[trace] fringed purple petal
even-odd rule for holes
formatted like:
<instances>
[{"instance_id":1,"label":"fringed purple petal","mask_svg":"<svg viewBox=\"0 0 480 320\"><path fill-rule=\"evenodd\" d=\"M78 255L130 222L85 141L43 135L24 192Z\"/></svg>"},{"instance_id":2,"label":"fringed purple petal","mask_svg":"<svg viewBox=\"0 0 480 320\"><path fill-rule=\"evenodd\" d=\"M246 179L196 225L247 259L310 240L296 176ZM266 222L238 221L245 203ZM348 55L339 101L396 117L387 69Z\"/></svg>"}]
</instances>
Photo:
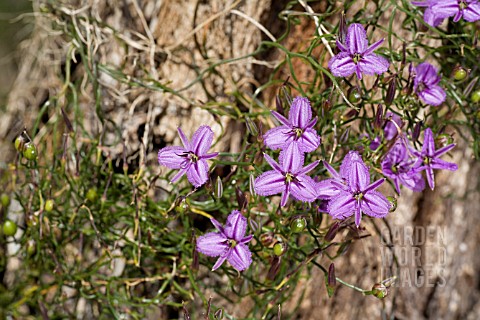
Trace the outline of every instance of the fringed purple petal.
<instances>
[{"instance_id":1,"label":"fringed purple petal","mask_svg":"<svg viewBox=\"0 0 480 320\"><path fill-rule=\"evenodd\" d=\"M379 192L375 191L370 191L364 195L360 203L361 210L366 214L372 217L381 218L385 217L389 212L391 205L385 196Z\"/></svg>"},{"instance_id":2,"label":"fringed purple petal","mask_svg":"<svg viewBox=\"0 0 480 320\"><path fill-rule=\"evenodd\" d=\"M317 199L316 184L314 180L310 177L305 175L297 176L296 181L292 182L290 186L291 195L296 199L305 202L312 202Z\"/></svg>"},{"instance_id":3,"label":"fringed purple petal","mask_svg":"<svg viewBox=\"0 0 480 320\"><path fill-rule=\"evenodd\" d=\"M282 151L279 156L279 163L283 170L283 172L296 173L301 169L304 163L304 153L299 150L298 141L294 141L289 144L287 148Z\"/></svg>"},{"instance_id":4,"label":"fringed purple petal","mask_svg":"<svg viewBox=\"0 0 480 320\"><path fill-rule=\"evenodd\" d=\"M209 169L206 160L202 159L201 159L196 162L197 163L192 163L187 171L187 177L190 183L194 186L198 188L199 187L206 183L208 179L208 171Z\"/></svg>"},{"instance_id":5,"label":"fringed purple petal","mask_svg":"<svg viewBox=\"0 0 480 320\"><path fill-rule=\"evenodd\" d=\"M446 95L445 91L439 86L435 85L430 87L426 88L422 91L417 93L420 98L425 103L434 106L438 106L442 104L446 99Z\"/></svg>"},{"instance_id":6,"label":"fringed purple petal","mask_svg":"<svg viewBox=\"0 0 480 320\"><path fill-rule=\"evenodd\" d=\"M203 125L195 132L192 138L191 144L192 150L197 156L201 156L207 153L210 148L213 141L213 138L214 134L212 130L209 126Z\"/></svg>"},{"instance_id":7,"label":"fringed purple petal","mask_svg":"<svg viewBox=\"0 0 480 320\"><path fill-rule=\"evenodd\" d=\"M327 209L329 214L334 218L339 219L343 219L350 216L354 214L356 207L356 201L353 197L351 193L343 191L340 191L340 193L330 199L328 205Z\"/></svg>"},{"instance_id":8,"label":"fringed purple petal","mask_svg":"<svg viewBox=\"0 0 480 320\"><path fill-rule=\"evenodd\" d=\"M240 242L243 238L245 234L247 227L247 219L242 215L240 211L234 209L229 215L226 223L224 228L225 234L229 239L233 239L237 242Z\"/></svg>"},{"instance_id":9,"label":"fringed purple petal","mask_svg":"<svg viewBox=\"0 0 480 320\"><path fill-rule=\"evenodd\" d=\"M341 52L330 59L329 64L329 68L334 76L341 77L347 77L353 74L356 70L356 65L353 60L349 54L345 52Z\"/></svg>"},{"instance_id":10,"label":"fringed purple petal","mask_svg":"<svg viewBox=\"0 0 480 320\"><path fill-rule=\"evenodd\" d=\"M246 269L250 266L252 262L251 255L252 255L248 247L244 244L237 244L229 253L227 257L228 262L232 265L232 267L239 271L242 271Z\"/></svg>"},{"instance_id":11,"label":"fringed purple petal","mask_svg":"<svg viewBox=\"0 0 480 320\"><path fill-rule=\"evenodd\" d=\"M158 155L158 160L159 164L171 169L181 169L186 158L182 156L186 151L183 147L175 146L169 146L171 147L166 147L159 150Z\"/></svg>"},{"instance_id":12,"label":"fringed purple petal","mask_svg":"<svg viewBox=\"0 0 480 320\"><path fill-rule=\"evenodd\" d=\"M327 200L335 196L339 193L341 189L340 189L331 182L335 180L332 178L318 182L316 185L317 197L318 199Z\"/></svg>"},{"instance_id":13,"label":"fringed purple petal","mask_svg":"<svg viewBox=\"0 0 480 320\"><path fill-rule=\"evenodd\" d=\"M308 98L302 97L296 97L293 101L289 113L289 119L292 126L298 128L302 128L302 129L306 127L310 121L312 117L312 112L310 104Z\"/></svg>"},{"instance_id":14,"label":"fringed purple petal","mask_svg":"<svg viewBox=\"0 0 480 320\"><path fill-rule=\"evenodd\" d=\"M467 8L463 10L463 18L467 21L472 22L480 20L480 3L478 2L471 2L473 3L469 3Z\"/></svg>"},{"instance_id":15,"label":"fringed purple petal","mask_svg":"<svg viewBox=\"0 0 480 320\"><path fill-rule=\"evenodd\" d=\"M320 137L314 129L306 129L303 133L301 137L297 139L298 146L301 151L307 153L315 151L318 147L320 145L321 139Z\"/></svg>"},{"instance_id":16,"label":"fringed purple petal","mask_svg":"<svg viewBox=\"0 0 480 320\"><path fill-rule=\"evenodd\" d=\"M389 67L390 63L389 62L386 58L379 56L375 54L369 54L371 55L364 56L358 63L358 67L359 67L361 72L366 75L381 74L387 71Z\"/></svg>"},{"instance_id":17,"label":"fringed purple petal","mask_svg":"<svg viewBox=\"0 0 480 320\"><path fill-rule=\"evenodd\" d=\"M268 196L276 194L281 193L285 190L286 186L285 180L285 176L278 172L273 170L264 173L258 177L255 181L254 186L255 192L259 195L264 196Z\"/></svg>"},{"instance_id":18,"label":"fringed purple petal","mask_svg":"<svg viewBox=\"0 0 480 320\"><path fill-rule=\"evenodd\" d=\"M228 250L228 239L224 237L221 233L211 232L197 238L196 247L197 251L208 256L213 257L219 256L227 250Z\"/></svg>"},{"instance_id":19,"label":"fringed purple petal","mask_svg":"<svg viewBox=\"0 0 480 320\"><path fill-rule=\"evenodd\" d=\"M263 135L265 145L271 149L274 150L280 149L284 149L286 145L290 144L294 140L294 136L292 133L290 128L285 126L279 126L268 131Z\"/></svg>"},{"instance_id":20,"label":"fringed purple petal","mask_svg":"<svg viewBox=\"0 0 480 320\"><path fill-rule=\"evenodd\" d=\"M366 32L364 28L361 24L355 23L349 26L347 31L346 42L346 46L348 49L350 54L361 53L365 52L368 46L368 41Z\"/></svg>"}]
</instances>

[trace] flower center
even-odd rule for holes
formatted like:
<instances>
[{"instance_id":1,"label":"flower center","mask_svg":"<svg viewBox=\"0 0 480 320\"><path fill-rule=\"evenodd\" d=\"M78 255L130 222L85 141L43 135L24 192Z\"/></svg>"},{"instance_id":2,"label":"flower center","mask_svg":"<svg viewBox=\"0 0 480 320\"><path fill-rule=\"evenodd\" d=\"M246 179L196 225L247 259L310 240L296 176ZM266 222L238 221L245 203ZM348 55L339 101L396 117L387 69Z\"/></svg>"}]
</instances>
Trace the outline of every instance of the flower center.
<instances>
[{"instance_id":1,"label":"flower center","mask_svg":"<svg viewBox=\"0 0 480 320\"><path fill-rule=\"evenodd\" d=\"M295 135L295 139L299 139L302 135L304 131L302 130L304 129L299 128L295 128L292 130Z\"/></svg>"},{"instance_id":2,"label":"flower center","mask_svg":"<svg viewBox=\"0 0 480 320\"><path fill-rule=\"evenodd\" d=\"M354 194L354 198L358 201L362 200L362 199L364 196L365 195L361 192L358 192Z\"/></svg>"},{"instance_id":3,"label":"flower center","mask_svg":"<svg viewBox=\"0 0 480 320\"><path fill-rule=\"evenodd\" d=\"M199 159L199 157L195 154L193 152L189 152L187 156L190 160L192 163L196 163Z\"/></svg>"},{"instance_id":4,"label":"flower center","mask_svg":"<svg viewBox=\"0 0 480 320\"><path fill-rule=\"evenodd\" d=\"M362 57L360 53L355 53L352 58L354 63L356 64L360 61Z\"/></svg>"},{"instance_id":5,"label":"flower center","mask_svg":"<svg viewBox=\"0 0 480 320\"><path fill-rule=\"evenodd\" d=\"M423 162L423 164L428 165L430 165L432 160L430 157L424 157Z\"/></svg>"},{"instance_id":6,"label":"flower center","mask_svg":"<svg viewBox=\"0 0 480 320\"><path fill-rule=\"evenodd\" d=\"M229 239L228 242L228 246L233 249L237 244L237 242L235 240L231 239Z\"/></svg>"},{"instance_id":7,"label":"flower center","mask_svg":"<svg viewBox=\"0 0 480 320\"><path fill-rule=\"evenodd\" d=\"M285 175L285 182L288 183L292 182L295 178L296 177L292 174L288 172Z\"/></svg>"},{"instance_id":8,"label":"flower center","mask_svg":"<svg viewBox=\"0 0 480 320\"><path fill-rule=\"evenodd\" d=\"M461 10L467 9L468 5L467 1L461 0L458 2L459 4L460 11Z\"/></svg>"},{"instance_id":9,"label":"flower center","mask_svg":"<svg viewBox=\"0 0 480 320\"><path fill-rule=\"evenodd\" d=\"M395 164L391 166L391 171L395 174L399 173L398 172L398 164Z\"/></svg>"},{"instance_id":10,"label":"flower center","mask_svg":"<svg viewBox=\"0 0 480 320\"><path fill-rule=\"evenodd\" d=\"M427 87L424 82L420 82L417 86L417 92L423 92L426 88Z\"/></svg>"}]
</instances>

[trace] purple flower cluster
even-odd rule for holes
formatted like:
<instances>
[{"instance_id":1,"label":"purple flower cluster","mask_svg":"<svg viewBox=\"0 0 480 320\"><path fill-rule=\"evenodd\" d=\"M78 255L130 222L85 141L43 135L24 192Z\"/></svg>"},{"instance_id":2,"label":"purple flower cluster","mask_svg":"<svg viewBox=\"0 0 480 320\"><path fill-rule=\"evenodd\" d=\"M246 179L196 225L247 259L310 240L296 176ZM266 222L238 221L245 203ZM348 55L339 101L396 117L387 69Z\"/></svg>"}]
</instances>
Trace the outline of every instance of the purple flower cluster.
<instances>
[{"instance_id":1,"label":"purple flower cluster","mask_svg":"<svg viewBox=\"0 0 480 320\"><path fill-rule=\"evenodd\" d=\"M421 7L425 7L424 18L425 22L430 25L435 27L441 24L445 18L454 17L452 21L457 22L462 18L470 22L480 20L480 3L476 0L427 0L425 1L413 1L412 4Z\"/></svg>"},{"instance_id":2,"label":"purple flower cluster","mask_svg":"<svg viewBox=\"0 0 480 320\"><path fill-rule=\"evenodd\" d=\"M316 119L311 120L312 114L311 106L306 98L298 97L293 101L289 115L289 120L285 119L275 112L273 114L284 125L272 129L267 132L264 139L266 145L273 149L282 149L279 158L280 165L269 156L265 154L265 159L273 169L262 174L255 181L255 192L263 197L282 193L280 205L285 206L290 195L295 199L305 202L312 202L317 199L328 200L327 212L336 219L345 219L355 214L355 223L359 227L362 212L373 217L384 217L389 213L390 205L386 197L374 190L383 183L385 179L380 179L370 185L369 170L357 152L351 152L344 158L339 175L328 163L324 163L333 178L318 182L306 175L318 165L318 160L304 167L304 152L312 152L317 148L321 139L313 128Z\"/></svg>"},{"instance_id":3,"label":"purple flower cluster","mask_svg":"<svg viewBox=\"0 0 480 320\"><path fill-rule=\"evenodd\" d=\"M422 177L421 172L425 170L428 184L433 191L435 186L433 169L444 169L454 171L458 169L457 165L440 159L441 156L451 150L456 144L450 144L438 150L435 150L435 143L431 129L427 128L424 133L424 139L423 146L421 151L416 150L408 144L408 140L404 137L400 137L386 155L382 162L382 171L385 176L393 180L397 192L400 193L400 184L414 191L421 191L425 188L425 183Z\"/></svg>"},{"instance_id":4,"label":"purple flower cluster","mask_svg":"<svg viewBox=\"0 0 480 320\"><path fill-rule=\"evenodd\" d=\"M273 150L280 149L279 164L269 156L265 154L265 158L273 170L265 172L255 180L255 192L260 195L267 196L282 193L281 206L285 206L290 195L295 199L306 202L311 202L317 199L314 180L306 174L312 170L318 165L318 161L312 163L304 167L304 153L314 151L320 144L321 138L313 128L317 120L316 118L312 119L312 112L310 104L307 98L302 97L298 97L293 100L290 110L288 120L277 112L272 111L273 116L279 120L282 125L272 129L265 133L264 138L264 143Z\"/></svg>"}]
</instances>

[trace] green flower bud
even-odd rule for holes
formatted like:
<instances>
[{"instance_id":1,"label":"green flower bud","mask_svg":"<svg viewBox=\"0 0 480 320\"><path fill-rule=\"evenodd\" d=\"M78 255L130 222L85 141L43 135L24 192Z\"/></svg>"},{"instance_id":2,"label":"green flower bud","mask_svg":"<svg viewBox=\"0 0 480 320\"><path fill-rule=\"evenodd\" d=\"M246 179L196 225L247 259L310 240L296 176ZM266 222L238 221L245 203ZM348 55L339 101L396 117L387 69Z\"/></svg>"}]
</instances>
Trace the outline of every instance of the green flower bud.
<instances>
[{"instance_id":1,"label":"green flower bud","mask_svg":"<svg viewBox=\"0 0 480 320\"><path fill-rule=\"evenodd\" d=\"M95 188L91 188L87 191L86 198L86 199L90 201L91 202L95 202L97 198L98 197L97 192Z\"/></svg>"},{"instance_id":2,"label":"green flower bud","mask_svg":"<svg viewBox=\"0 0 480 320\"><path fill-rule=\"evenodd\" d=\"M54 201L52 199L48 199L45 203L45 211L47 212L51 212L53 210L54 206Z\"/></svg>"},{"instance_id":3,"label":"green flower bud","mask_svg":"<svg viewBox=\"0 0 480 320\"><path fill-rule=\"evenodd\" d=\"M3 227L3 231L6 237L7 236L14 236L16 233L18 228L16 223L10 220L6 220L4 223Z\"/></svg>"},{"instance_id":4,"label":"green flower bud","mask_svg":"<svg viewBox=\"0 0 480 320\"><path fill-rule=\"evenodd\" d=\"M480 90L476 90L478 91L474 91L471 95L471 100L473 103L477 103L480 102Z\"/></svg>"},{"instance_id":5,"label":"green flower bud","mask_svg":"<svg viewBox=\"0 0 480 320\"><path fill-rule=\"evenodd\" d=\"M273 250L274 254L277 256L281 256L285 253L287 249L287 245L285 243L281 242L278 242L274 245Z\"/></svg>"},{"instance_id":6,"label":"green flower bud","mask_svg":"<svg viewBox=\"0 0 480 320\"><path fill-rule=\"evenodd\" d=\"M387 196L387 200L388 200L391 206L389 210L389 212L394 212L397 208L397 201L396 197L391 196Z\"/></svg>"},{"instance_id":7,"label":"green flower bud","mask_svg":"<svg viewBox=\"0 0 480 320\"><path fill-rule=\"evenodd\" d=\"M27 159L32 161L37 159L37 155L38 156L36 147L33 143L29 142L24 145L23 156Z\"/></svg>"},{"instance_id":8,"label":"green flower bud","mask_svg":"<svg viewBox=\"0 0 480 320\"><path fill-rule=\"evenodd\" d=\"M454 69L453 73L453 76L455 80L460 81L465 79L468 75L468 71L464 68L460 66L458 66Z\"/></svg>"},{"instance_id":9,"label":"green flower bud","mask_svg":"<svg viewBox=\"0 0 480 320\"><path fill-rule=\"evenodd\" d=\"M305 228L307 224L307 222L305 218L303 217L299 217L294 219L293 219L291 223L290 224L290 228L293 233L298 233L302 232Z\"/></svg>"},{"instance_id":10,"label":"green flower bud","mask_svg":"<svg viewBox=\"0 0 480 320\"><path fill-rule=\"evenodd\" d=\"M10 198L7 194L3 193L2 195L1 193L0 199L1 205L2 203L3 208L7 208L9 206L10 202Z\"/></svg>"},{"instance_id":11,"label":"green flower bud","mask_svg":"<svg viewBox=\"0 0 480 320\"><path fill-rule=\"evenodd\" d=\"M359 89L355 87L353 87L348 90L348 99L351 103L355 104L359 103L362 99L361 93Z\"/></svg>"},{"instance_id":12,"label":"green flower bud","mask_svg":"<svg viewBox=\"0 0 480 320\"><path fill-rule=\"evenodd\" d=\"M384 284L380 283L377 283L372 287L371 294L380 299L381 299L385 298L388 294L388 289Z\"/></svg>"}]
</instances>

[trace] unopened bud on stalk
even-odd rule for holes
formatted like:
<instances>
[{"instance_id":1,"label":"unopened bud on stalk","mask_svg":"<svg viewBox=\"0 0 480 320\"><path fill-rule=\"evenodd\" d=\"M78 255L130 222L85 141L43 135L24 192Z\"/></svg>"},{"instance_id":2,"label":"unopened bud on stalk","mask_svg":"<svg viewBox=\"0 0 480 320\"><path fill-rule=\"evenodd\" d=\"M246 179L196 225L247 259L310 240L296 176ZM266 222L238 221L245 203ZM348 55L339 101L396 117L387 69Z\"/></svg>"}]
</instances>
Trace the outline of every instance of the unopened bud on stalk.
<instances>
[{"instance_id":1,"label":"unopened bud on stalk","mask_svg":"<svg viewBox=\"0 0 480 320\"><path fill-rule=\"evenodd\" d=\"M395 97L396 89L396 77L394 76L391 80L388 87L386 96L385 100L385 104L388 106L390 106L393 101Z\"/></svg>"},{"instance_id":2,"label":"unopened bud on stalk","mask_svg":"<svg viewBox=\"0 0 480 320\"><path fill-rule=\"evenodd\" d=\"M248 203L248 200L242 190L238 187L236 187L235 190L238 206L240 209L241 210L247 207Z\"/></svg>"},{"instance_id":3,"label":"unopened bud on stalk","mask_svg":"<svg viewBox=\"0 0 480 320\"><path fill-rule=\"evenodd\" d=\"M257 136L258 134L258 129L254 121L252 121L249 117L245 117L245 121L247 129L247 130L251 136Z\"/></svg>"},{"instance_id":4,"label":"unopened bud on stalk","mask_svg":"<svg viewBox=\"0 0 480 320\"><path fill-rule=\"evenodd\" d=\"M414 142L418 140L420 134L421 128L423 124L423 121L421 121L415 124L412 135L412 142Z\"/></svg>"},{"instance_id":5,"label":"unopened bud on stalk","mask_svg":"<svg viewBox=\"0 0 480 320\"><path fill-rule=\"evenodd\" d=\"M38 155L36 147L32 142L29 142L24 145L23 156L24 157L29 160L32 160L30 161L36 160Z\"/></svg>"},{"instance_id":6,"label":"unopened bud on stalk","mask_svg":"<svg viewBox=\"0 0 480 320\"><path fill-rule=\"evenodd\" d=\"M273 233L269 232L260 235L260 242L261 242L263 246L268 247L273 243L274 239L274 237Z\"/></svg>"},{"instance_id":7,"label":"unopened bud on stalk","mask_svg":"<svg viewBox=\"0 0 480 320\"><path fill-rule=\"evenodd\" d=\"M376 111L375 115L375 119L373 125L374 129L378 130L378 129L382 128L383 124L383 108L382 104L379 104Z\"/></svg>"},{"instance_id":8,"label":"unopened bud on stalk","mask_svg":"<svg viewBox=\"0 0 480 320\"><path fill-rule=\"evenodd\" d=\"M220 199L222 197L223 193L223 184L221 179L218 175L216 182L216 190L215 195L217 199Z\"/></svg>"},{"instance_id":9,"label":"unopened bud on stalk","mask_svg":"<svg viewBox=\"0 0 480 320\"><path fill-rule=\"evenodd\" d=\"M334 239L336 235L339 230L340 226L340 223L338 222L334 222L330 227L325 236L325 241L330 242Z\"/></svg>"},{"instance_id":10,"label":"unopened bud on stalk","mask_svg":"<svg viewBox=\"0 0 480 320\"><path fill-rule=\"evenodd\" d=\"M336 286L336 282L335 269L334 263L331 263L329 267L328 274L328 285L332 287L334 287Z\"/></svg>"},{"instance_id":11,"label":"unopened bud on stalk","mask_svg":"<svg viewBox=\"0 0 480 320\"><path fill-rule=\"evenodd\" d=\"M256 194L254 186L255 186L255 176L252 174L250 174L249 179L249 190L252 197L255 197Z\"/></svg>"}]
</instances>

